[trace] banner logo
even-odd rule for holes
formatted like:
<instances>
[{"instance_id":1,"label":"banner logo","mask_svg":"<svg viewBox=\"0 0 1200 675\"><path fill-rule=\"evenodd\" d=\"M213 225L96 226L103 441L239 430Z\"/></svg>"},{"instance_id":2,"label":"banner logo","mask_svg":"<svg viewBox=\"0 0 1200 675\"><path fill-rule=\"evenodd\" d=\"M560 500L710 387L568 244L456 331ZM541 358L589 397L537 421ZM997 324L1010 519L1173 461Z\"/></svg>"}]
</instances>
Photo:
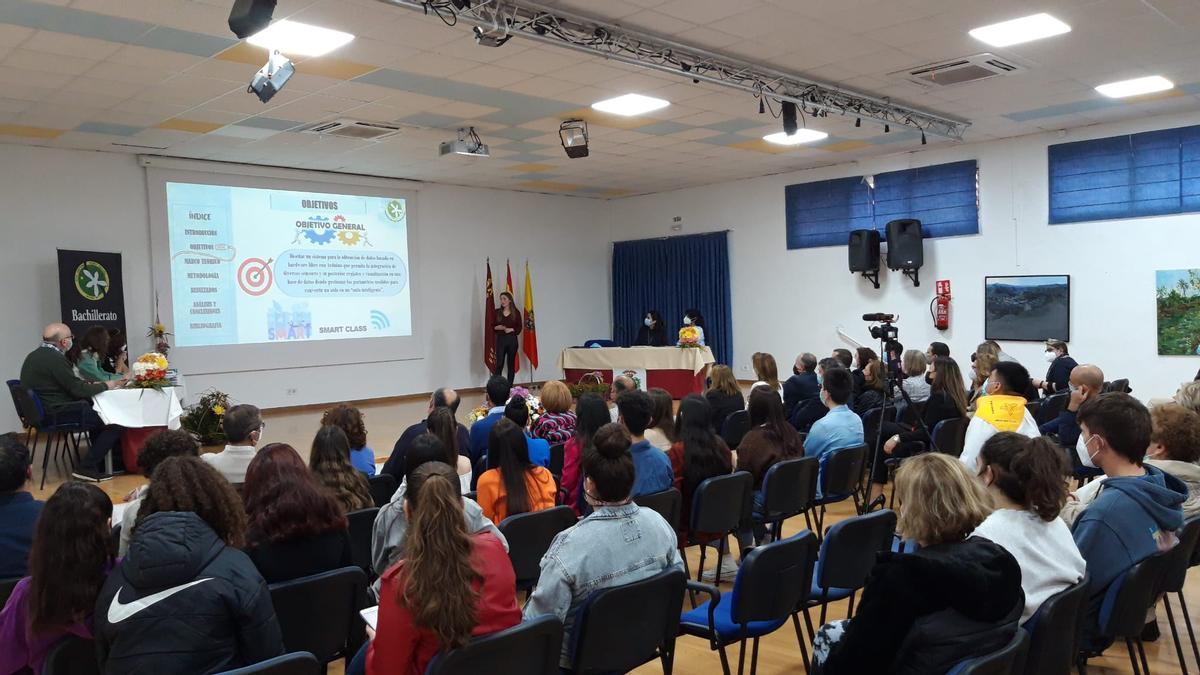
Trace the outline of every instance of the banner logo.
<instances>
[{"instance_id":1,"label":"banner logo","mask_svg":"<svg viewBox=\"0 0 1200 675\"><path fill-rule=\"evenodd\" d=\"M385 206L385 214L392 222L398 222L405 219L406 212L404 200L394 199Z\"/></svg>"},{"instance_id":2,"label":"banner logo","mask_svg":"<svg viewBox=\"0 0 1200 675\"><path fill-rule=\"evenodd\" d=\"M99 262L88 260L76 267L74 274L74 280L75 288L82 297L90 301L98 301L105 297L110 286L110 279L107 271Z\"/></svg>"}]
</instances>

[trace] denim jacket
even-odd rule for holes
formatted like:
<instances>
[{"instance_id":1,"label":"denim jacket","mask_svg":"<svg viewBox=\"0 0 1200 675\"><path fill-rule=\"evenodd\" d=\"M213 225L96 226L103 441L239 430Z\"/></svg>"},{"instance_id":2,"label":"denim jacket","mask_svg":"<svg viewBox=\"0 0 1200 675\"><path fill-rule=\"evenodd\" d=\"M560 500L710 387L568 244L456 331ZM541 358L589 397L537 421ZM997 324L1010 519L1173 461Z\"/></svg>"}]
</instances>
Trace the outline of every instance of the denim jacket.
<instances>
[{"instance_id":1,"label":"denim jacket","mask_svg":"<svg viewBox=\"0 0 1200 675\"><path fill-rule=\"evenodd\" d=\"M627 505L599 507L590 515L556 536L541 562L539 581L524 609L524 617L529 619L548 614L556 614L565 625L561 665L568 666L571 627L576 611L592 591L639 581L671 568L683 569L683 562L678 549L676 533L659 514L631 503Z\"/></svg>"}]
</instances>

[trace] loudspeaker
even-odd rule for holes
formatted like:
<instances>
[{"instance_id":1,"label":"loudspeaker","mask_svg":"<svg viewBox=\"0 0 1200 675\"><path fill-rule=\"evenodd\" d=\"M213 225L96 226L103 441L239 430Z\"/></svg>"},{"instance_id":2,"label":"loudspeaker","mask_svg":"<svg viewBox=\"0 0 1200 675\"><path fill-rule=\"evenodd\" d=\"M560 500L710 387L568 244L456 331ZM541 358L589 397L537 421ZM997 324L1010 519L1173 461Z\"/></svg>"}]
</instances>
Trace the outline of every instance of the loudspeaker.
<instances>
[{"instance_id":1,"label":"loudspeaker","mask_svg":"<svg viewBox=\"0 0 1200 675\"><path fill-rule=\"evenodd\" d=\"M887 255L887 267L892 270L919 270L923 264L923 238L921 222L915 219L899 219L887 223L886 228L888 246Z\"/></svg>"},{"instance_id":2,"label":"loudspeaker","mask_svg":"<svg viewBox=\"0 0 1200 675\"><path fill-rule=\"evenodd\" d=\"M850 272L878 272L880 263L880 235L877 230L853 230L849 234L849 254L848 259Z\"/></svg>"},{"instance_id":3,"label":"loudspeaker","mask_svg":"<svg viewBox=\"0 0 1200 675\"><path fill-rule=\"evenodd\" d=\"M228 24L231 30L239 39L243 39L266 28L270 22L278 0L235 0L229 17Z\"/></svg>"}]
</instances>

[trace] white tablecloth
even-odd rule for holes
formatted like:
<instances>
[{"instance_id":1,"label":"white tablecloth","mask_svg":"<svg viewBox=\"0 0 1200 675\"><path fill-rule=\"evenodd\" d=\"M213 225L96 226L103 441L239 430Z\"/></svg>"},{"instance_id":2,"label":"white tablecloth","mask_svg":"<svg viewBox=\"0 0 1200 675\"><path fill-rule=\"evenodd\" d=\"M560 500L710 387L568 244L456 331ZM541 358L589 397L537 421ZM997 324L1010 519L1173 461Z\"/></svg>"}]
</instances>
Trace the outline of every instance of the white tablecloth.
<instances>
[{"instance_id":1,"label":"white tablecloth","mask_svg":"<svg viewBox=\"0 0 1200 675\"><path fill-rule=\"evenodd\" d=\"M664 347L600 348L568 348L561 352L557 364L560 369L607 370L616 370L628 368L648 370L689 370L698 375L706 366L715 363L715 358L708 346L694 348Z\"/></svg>"},{"instance_id":2,"label":"white tablecloth","mask_svg":"<svg viewBox=\"0 0 1200 675\"><path fill-rule=\"evenodd\" d=\"M105 423L129 428L160 427L164 426L170 429L180 429L180 420L183 410L176 388L170 387L160 390L128 388L115 389L102 392L93 397L93 407Z\"/></svg>"}]
</instances>

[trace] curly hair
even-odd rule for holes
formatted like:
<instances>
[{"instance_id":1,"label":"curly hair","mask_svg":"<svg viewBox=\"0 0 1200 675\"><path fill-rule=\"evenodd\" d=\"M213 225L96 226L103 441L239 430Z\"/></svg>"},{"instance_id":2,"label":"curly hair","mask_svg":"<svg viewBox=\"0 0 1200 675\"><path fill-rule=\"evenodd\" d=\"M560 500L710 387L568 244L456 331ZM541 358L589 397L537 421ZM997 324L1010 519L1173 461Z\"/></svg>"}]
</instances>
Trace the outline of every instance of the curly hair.
<instances>
[{"instance_id":1,"label":"curly hair","mask_svg":"<svg viewBox=\"0 0 1200 675\"><path fill-rule=\"evenodd\" d=\"M114 550L110 524L113 508L111 499L96 485L67 481L46 502L37 524L29 559L30 584L27 616L31 633L35 634L76 623L92 613L96 599L114 559Z\"/></svg>"},{"instance_id":2,"label":"curly hair","mask_svg":"<svg viewBox=\"0 0 1200 675\"><path fill-rule=\"evenodd\" d=\"M1151 443L1161 445L1168 458L1172 460L1194 463L1200 459L1200 415L1178 404L1172 403L1150 408L1152 426Z\"/></svg>"},{"instance_id":3,"label":"curly hair","mask_svg":"<svg viewBox=\"0 0 1200 675\"><path fill-rule=\"evenodd\" d=\"M188 432L181 430L162 430L148 437L137 456L137 464L145 476L150 476L161 461L171 456L199 456L199 445L196 441Z\"/></svg>"},{"instance_id":4,"label":"curly hair","mask_svg":"<svg viewBox=\"0 0 1200 675\"><path fill-rule=\"evenodd\" d=\"M351 465L349 459L350 443L346 434L339 426L325 425L317 432L312 445L309 466L316 479L330 491L340 504L345 513L370 507L374 505L365 476Z\"/></svg>"},{"instance_id":5,"label":"curly hair","mask_svg":"<svg viewBox=\"0 0 1200 675\"><path fill-rule=\"evenodd\" d=\"M351 449L359 449L365 447L367 442L367 433L362 412L358 408L342 403L328 410L323 414L321 422L322 426L329 425L341 428L345 433L349 441Z\"/></svg>"},{"instance_id":6,"label":"curly hair","mask_svg":"<svg viewBox=\"0 0 1200 675\"><path fill-rule=\"evenodd\" d=\"M245 541L246 518L241 499L230 483L214 468L196 457L168 457L161 462L152 475L148 492L140 504L134 529L135 533L145 519L154 513L174 511L195 513L211 527L220 539L231 547L242 548Z\"/></svg>"},{"instance_id":7,"label":"curly hair","mask_svg":"<svg viewBox=\"0 0 1200 675\"><path fill-rule=\"evenodd\" d=\"M245 507L248 519L247 542L250 547L262 544L297 540L347 528L348 523L337 500L317 481L294 448L285 443L272 443L259 450L247 469L244 491Z\"/></svg>"}]
</instances>

